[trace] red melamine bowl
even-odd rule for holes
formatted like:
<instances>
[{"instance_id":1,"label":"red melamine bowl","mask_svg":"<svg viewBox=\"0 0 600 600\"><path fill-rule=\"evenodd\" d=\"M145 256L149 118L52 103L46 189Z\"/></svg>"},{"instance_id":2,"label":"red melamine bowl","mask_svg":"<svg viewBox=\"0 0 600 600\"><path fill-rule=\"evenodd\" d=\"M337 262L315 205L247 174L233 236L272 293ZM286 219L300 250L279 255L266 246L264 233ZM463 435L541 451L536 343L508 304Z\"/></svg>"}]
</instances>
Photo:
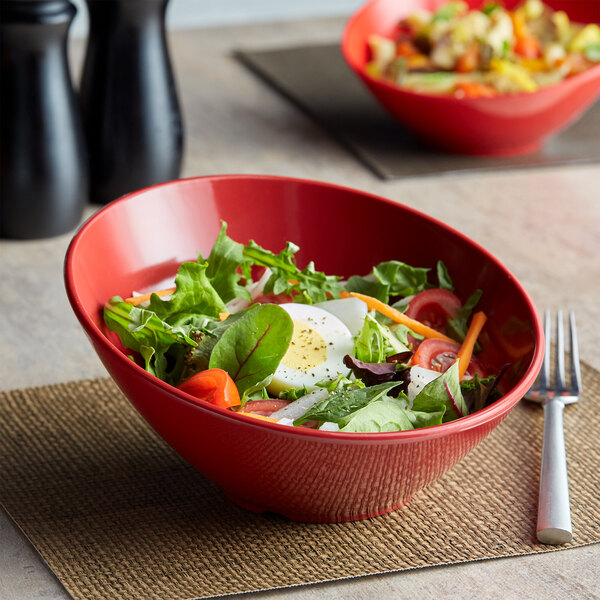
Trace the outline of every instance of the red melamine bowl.
<instances>
[{"instance_id":1,"label":"red melamine bowl","mask_svg":"<svg viewBox=\"0 0 600 600\"><path fill-rule=\"evenodd\" d=\"M578 75L536 92L497 96L492 98L458 98L421 94L409 91L366 74L365 67L369 59L367 40L372 33L392 37L398 21L419 9L436 10L448 0L372 0L360 8L348 21L342 39L342 51L347 63L360 77L383 107L395 118L432 147L448 152L475 155L508 156L530 153L540 149L546 139L574 122L600 95L600 64ZM592 0L544 0L546 4L557 10L564 10L573 21L588 23L600 21L600 2ZM509 9L521 3L520 0L506 0L503 4ZM483 0L466 0L469 6L476 8L483 4Z\"/></svg>"},{"instance_id":2,"label":"red melamine bowl","mask_svg":"<svg viewBox=\"0 0 600 600\"><path fill-rule=\"evenodd\" d=\"M186 460L222 488L233 501L254 511L272 511L300 521L330 522L368 518L396 509L461 459L500 423L532 384L541 366L543 348L541 321L530 298L512 274L482 247L440 222L403 205L359 191L323 183L280 177L239 175L203 177L166 183L130 194L106 206L86 222L72 240L65 258L65 285L72 308L104 365L123 392L157 433ZM140 369L106 334L102 318L102 305L113 295L130 296L133 290L150 290L174 274L180 262L196 259L199 250L206 257L218 233L221 218L228 223L228 235L245 244L252 238L268 249L280 251L288 240L299 244L298 263L302 267L312 258L319 270L343 276L366 273L379 261L397 259L416 266L433 267L441 257L447 265L463 301L478 287L485 291L480 305L489 318L482 336L484 361L493 366L512 363L505 377L504 397L483 410L445 425L405 432L370 434L331 433L283 426L191 401L189 396Z\"/></svg>"}]
</instances>

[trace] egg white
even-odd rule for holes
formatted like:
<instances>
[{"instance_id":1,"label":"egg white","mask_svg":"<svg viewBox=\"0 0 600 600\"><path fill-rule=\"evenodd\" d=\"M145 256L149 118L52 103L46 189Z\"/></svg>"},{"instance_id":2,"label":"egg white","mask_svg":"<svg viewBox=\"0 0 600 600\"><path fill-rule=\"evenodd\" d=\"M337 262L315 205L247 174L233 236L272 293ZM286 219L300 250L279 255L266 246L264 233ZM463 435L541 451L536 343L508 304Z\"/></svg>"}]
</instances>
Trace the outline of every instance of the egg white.
<instances>
[{"instance_id":1,"label":"egg white","mask_svg":"<svg viewBox=\"0 0 600 600\"><path fill-rule=\"evenodd\" d=\"M363 328L368 309L366 303L357 298L352 297L350 298L335 299L315 304L314 306L321 308L331 313L340 319L348 328L353 336L357 336Z\"/></svg>"},{"instance_id":2,"label":"egg white","mask_svg":"<svg viewBox=\"0 0 600 600\"><path fill-rule=\"evenodd\" d=\"M354 348L353 336L347 326L333 314L317 306L293 303L279 305L290 315L294 323L294 332L287 352L284 356L274 374L267 391L276 396L283 390L305 388L310 391L318 388L315 384L326 379L333 380L339 373L348 374L349 370L343 363L344 355L353 354Z\"/></svg>"}]
</instances>

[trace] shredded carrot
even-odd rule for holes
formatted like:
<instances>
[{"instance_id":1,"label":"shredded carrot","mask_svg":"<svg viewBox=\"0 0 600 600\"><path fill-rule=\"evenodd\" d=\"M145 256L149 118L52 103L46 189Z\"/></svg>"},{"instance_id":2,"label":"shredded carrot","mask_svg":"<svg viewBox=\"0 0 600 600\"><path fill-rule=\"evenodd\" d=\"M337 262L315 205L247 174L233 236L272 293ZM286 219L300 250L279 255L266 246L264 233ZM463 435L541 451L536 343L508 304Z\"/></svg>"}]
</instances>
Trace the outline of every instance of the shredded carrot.
<instances>
[{"instance_id":1,"label":"shredded carrot","mask_svg":"<svg viewBox=\"0 0 600 600\"><path fill-rule=\"evenodd\" d=\"M219 315L219 320L222 321L226 320L230 315L230 313L226 312L220 312Z\"/></svg>"},{"instance_id":2,"label":"shredded carrot","mask_svg":"<svg viewBox=\"0 0 600 600\"><path fill-rule=\"evenodd\" d=\"M373 297L350 291L349 296L357 298L365 302L370 310L375 310L396 322L405 325L414 332L428 338L435 338L455 343L453 340L442 333L416 320L406 316L405 314Z\"/></svg>"},{"instance_id":3,"label":"shredded carrot","mask_svg":"<svg viewBox=\"0 0 600 600\"><path fill-rule=\"evenodd\" d=\"M457 354L457 360L459 364L459 373L461 380L467 369L472 356L473 350L478 337L487 319L487 317L484 312L480 311L473 315L470 325L464 340Z\"/></svg>"},{"instance_id":4,"label":"shredded carrot","mask_svg":"<svg viewBox=\"0 0 600 600\"><path fill-rule=\"evenodd\" d=\"M162 296L174 293L176 288L167 289L150 292L146 294L125 299L125 303L126 302L135 306L140 304L149 300L152 294L157 294L158 296Z\"/></svg>"},{"instance_id":5,"label":"shredded carrot","mask_svg":"<svg viewBox=\"0 0 600 600\"><path fill-rule=\"evenodd\" d=\"M276 419L262 415L256 413L239 411L238 410L238 414L242 414L246 416L252 417L256 419L263 420L271 422L278 422L277 419Z\"/></svg>"}]
</instances>

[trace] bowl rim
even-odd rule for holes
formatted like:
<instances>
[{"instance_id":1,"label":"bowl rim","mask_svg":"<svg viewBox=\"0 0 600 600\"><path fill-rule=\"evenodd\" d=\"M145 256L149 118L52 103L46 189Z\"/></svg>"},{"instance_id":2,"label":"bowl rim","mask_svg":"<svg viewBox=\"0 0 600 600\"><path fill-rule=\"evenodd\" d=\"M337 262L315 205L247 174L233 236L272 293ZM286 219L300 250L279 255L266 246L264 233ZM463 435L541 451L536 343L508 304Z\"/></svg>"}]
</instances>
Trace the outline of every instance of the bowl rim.
<instances>
[{"instance_id":1,"label":"bowl rim","mask_svg":"<svg viewBox=\"0 0 600 600\"><path fill-rule=\"evenodd\" d=\"M340 46L345 61L355 72L372 85L380 87L390 92L396 92L401 96L417 99L427 98L446 103L472 105L483 103L497 102L502 100L513 102L525 98L536 98L556 92L559 88L563 90L570 87L578 87L593 79L600 78L600 62L585 71L564 79L558 83L540 88L534 92L521 92L506 94L499 94L492 97L460 98L450 95L418 92L400 87L385 79L375 77L368 73L364 67L350 56L349 41L351 30L363 15L371 6L384 0L368 0L355 11L347 20L343 30Z\"/></svg>"},{"instance_id":2,"label":"bowl rim","mask_svg":"<svg viewBox=\"0 0 600 600\"><path fill-rule=\"evenodd\" d=\"M466 431L505 416L522 398L534 382L541 368L544 352L544 334L540 315L532 299L514 274L500 261L482 246L459 231L430 215L399 202L358 189L322 181L278 175L252 174L221 174L198 176L168 181L139 189L115 199L91 215L75 232L66 251L63 268L64 283L68 300L78 320L94 346L98 344L118 361L121 366L172 396L203 411L255 427L321 441L345 443L349 441L368 444L377 443L399 443L438 438ZM536 344L526 373L509 392L493 403L481 410L447 423L407 431L368 433L330 432L289 426L256 418L205 403L150 374L120 351L96 325L84 308L76 289L73 273L75 256L77 248L88 229L114 207L153 190L190 184L199 181L215 181L219 180L271 181L315 186L359 195L380 203L388 204L427 220L474 247L506 274L521 294L533 318L533 331Z\"/></svg>"}]
</instances>

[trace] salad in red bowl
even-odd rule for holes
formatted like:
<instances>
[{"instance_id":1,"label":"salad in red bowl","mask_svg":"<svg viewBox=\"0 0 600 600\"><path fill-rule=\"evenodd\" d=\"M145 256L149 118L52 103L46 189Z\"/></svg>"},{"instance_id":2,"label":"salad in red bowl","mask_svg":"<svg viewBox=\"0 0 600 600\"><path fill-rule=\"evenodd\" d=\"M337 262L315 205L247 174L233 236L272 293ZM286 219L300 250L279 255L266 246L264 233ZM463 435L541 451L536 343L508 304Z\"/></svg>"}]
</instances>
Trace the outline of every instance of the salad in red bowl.
<instances>
[{"instance_id":1,"label":"salad in red bowl","mask_svg":"<svg viewBox=\"0 0 600 600\"><path fill-rule=\"evenodd\" d=\"M289 242L278 255L252 241L244 245L229 238L225 222L209 255L180 265L172 287L128 298L112 297L103 308L106 326L119 336L121 344L149 372L202 402L279 424L335 432L365 433L403 431L446 423L482 409L501 395L497 387L504 370L491 371L476 357L477 339L486 321L485 313L475 310L483 291L476 289L464 303L454 294L451 276L441 260L434 272L393 260L377 264L366 276L355 275L345 279L317 271L312 261L302 270L295 263L296 246Z\"/></svg>"}]
</instances>

